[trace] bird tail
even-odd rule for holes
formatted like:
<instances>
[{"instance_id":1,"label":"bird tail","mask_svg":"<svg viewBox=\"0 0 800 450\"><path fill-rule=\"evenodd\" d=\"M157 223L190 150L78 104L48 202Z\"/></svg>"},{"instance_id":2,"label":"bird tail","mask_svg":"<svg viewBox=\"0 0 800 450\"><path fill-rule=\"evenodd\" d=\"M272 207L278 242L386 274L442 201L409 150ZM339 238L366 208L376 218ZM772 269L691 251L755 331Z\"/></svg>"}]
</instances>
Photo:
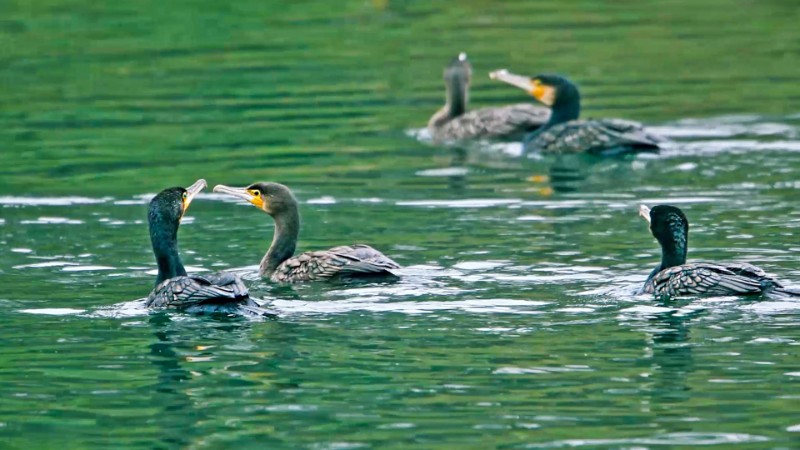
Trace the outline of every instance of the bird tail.
<instances>
[{"instance_id":1,"label":"bird tail","mask_svg":"<svg viewBox=\"0 0 800 450\"><path fill-rule=\"evenodd\" d=\"M238 309L241 314L247 316L251 317L272 318L276 318L278 315L278 311L273 309L267 308L262 307L251 298L249 302L238 305Z\"/></svg>"},{"instance_id":2,"label":"bird tail","mask_svg":"<svg viewBox=\"0 0 800 450\"><path fill-rule=\"evenodd\" d=\"M787 297L800 298L800 287L790 287L780 286L771 290L770 293L771 294L782 297Z\"/></svg>"}]
</instances>

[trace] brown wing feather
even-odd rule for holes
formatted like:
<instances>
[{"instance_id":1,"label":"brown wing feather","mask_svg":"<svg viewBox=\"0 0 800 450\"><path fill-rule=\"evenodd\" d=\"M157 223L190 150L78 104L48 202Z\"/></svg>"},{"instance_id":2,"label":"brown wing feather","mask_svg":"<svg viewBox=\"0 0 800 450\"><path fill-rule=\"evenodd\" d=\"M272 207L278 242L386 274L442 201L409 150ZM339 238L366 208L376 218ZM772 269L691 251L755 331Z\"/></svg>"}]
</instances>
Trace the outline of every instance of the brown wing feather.
<instances>
[{"instance_id":1,"label":"brown wing feather","mask_svg":"<svg viewBox=\"0 0 800 450\"><path fill-rule=\"evenodd\" d=\"M515 140L520 139L526 134L537 129L549 119L550 109L524 103L500 107L484 108L468 112L440 126L430 129L435 141L451 141L471 139L506 139Z\"/></svg>"},{"instance_id":2,"label":"brown wing feather","mask_svg":"<svg viewBox=\"0 0 800 450\"><path fill-rule=\"evenodd\" d=\"M284 261L274 272L271 279L278 282L292 282L311 281L328 279L337 276L356 276L360 275L391 274L391 270L401 268L398 264L370 246L358 244L356 245L335 247L325 251L306 252Z\"/></svg>"}]
</instances>

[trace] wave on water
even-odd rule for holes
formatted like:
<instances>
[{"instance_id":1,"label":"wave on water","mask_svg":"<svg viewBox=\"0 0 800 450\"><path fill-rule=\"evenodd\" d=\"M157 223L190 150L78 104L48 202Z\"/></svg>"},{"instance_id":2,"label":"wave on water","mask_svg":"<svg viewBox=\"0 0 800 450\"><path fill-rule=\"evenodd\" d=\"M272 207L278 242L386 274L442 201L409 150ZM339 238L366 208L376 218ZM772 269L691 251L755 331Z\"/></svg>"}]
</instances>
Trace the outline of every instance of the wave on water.
<instances>
[{"instance_id":1,"label":"wave on water","mask_svg":"<svg viewBox=\"0 0 800 450\"><path fill-rule=\"evenodd\" d=\"M107 203L113 199L111 197L95 198L75 196L59 197L35 197L13 196L0 196L0 205L21 206L67 206L74 205L97 204Z\"/></svg>"}]
</instances>

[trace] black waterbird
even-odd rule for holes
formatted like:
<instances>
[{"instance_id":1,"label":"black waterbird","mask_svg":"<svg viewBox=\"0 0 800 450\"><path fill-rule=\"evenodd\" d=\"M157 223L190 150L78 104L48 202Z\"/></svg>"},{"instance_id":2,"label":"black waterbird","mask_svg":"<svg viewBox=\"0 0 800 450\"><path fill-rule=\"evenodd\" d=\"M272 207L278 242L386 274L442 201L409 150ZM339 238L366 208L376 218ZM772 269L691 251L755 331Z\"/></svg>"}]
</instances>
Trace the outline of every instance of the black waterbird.
<instances>
[{"instance_id":1,"label":"black waterbird","mask_svg":"<svg viewBox=\"0 0 800 450\"><path fill-rule=\"evenodd\" d=\"M584 120L579 119L581 107L579 90L576 85L566 78L559 75L543 74L532 77L513 74L504 69L490 73L490 77L522 89L552 110L549 120L543 126L526 136L524 142L526 151L547 154L584 153L606 156L645 152L658 152L662 139L646 131L640 123L621 119L606 119Z\"/></svg>"},{"instance_id":2,"label":"black waterbird","mask_svg":"<svg viewBox=\"0 0 800 450\"><path fill-rule=\"evenodd\" d=\"M158 268L158 273L154 288L146 300L146 306L152 308L170 308L195 313L227 313L251 316L270 316L275 314L260 307L249 295L248 289L237 275L227 272L220 272L201 275L188 275L182 263L178 250L177 234L180 223L194 197L206 187L206 180L200 179L187 188L179 187L168 188L160 192L150 201L148 215L150 237Z\"/></svg>"}]
</instances>

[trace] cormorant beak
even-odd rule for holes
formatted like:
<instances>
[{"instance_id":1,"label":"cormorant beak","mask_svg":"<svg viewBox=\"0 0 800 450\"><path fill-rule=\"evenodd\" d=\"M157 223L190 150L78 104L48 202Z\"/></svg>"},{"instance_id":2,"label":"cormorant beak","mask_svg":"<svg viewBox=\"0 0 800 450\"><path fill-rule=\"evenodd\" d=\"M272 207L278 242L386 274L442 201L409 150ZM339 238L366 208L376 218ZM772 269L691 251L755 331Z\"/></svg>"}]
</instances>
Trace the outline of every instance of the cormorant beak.
<instances>
[{"instance_id":1,"label":"cormorant beak","mask_svg":"<svg viewBox=\"0 0 800 450\"><path fill-rule=\"evenodd\" d=\"M639 215L645 219L648 223L649 224L651 224L650 208L643 204L639 206Z\"/></svg>"},{"instance_id":2,"label":"cormorant beak","mask_svg":"<svg viewBox=\"0 0 800 450\"><path fill-rule=\"evenodd\" d=\"M246 188L239 188L222 185L217 185L213 188L213 192L222 193L230 195L244 200L263 210L264 208L263 196L259 193L259 195L254 195L253 191L249 190Z\"/></svg>"},{"instance_id":3,"label":"cormorant beak","mask_svg":"<svg viewBox=\"0 0 800 450\"><path fill-rule=\"evenodd\" d=\"M489 73L490 79L498 80L519 88L525 91L544 104L551 107L555 101L555 88L544 84L538 81L525 76L514 74L505 69L501 69Z\"/></svg>"},{"instance_id":4,"label":"cormorant beak","mask_svg":"<svg viewBox=\"0 0 800 450\"><path fill-rule=\"evenodd\" d=\"M187 194L183 201L183 212L185 213L195 196L208 186L205 179L199 179L194 183L190 186L186 188Z\"/></svg>"}]
</instances>

